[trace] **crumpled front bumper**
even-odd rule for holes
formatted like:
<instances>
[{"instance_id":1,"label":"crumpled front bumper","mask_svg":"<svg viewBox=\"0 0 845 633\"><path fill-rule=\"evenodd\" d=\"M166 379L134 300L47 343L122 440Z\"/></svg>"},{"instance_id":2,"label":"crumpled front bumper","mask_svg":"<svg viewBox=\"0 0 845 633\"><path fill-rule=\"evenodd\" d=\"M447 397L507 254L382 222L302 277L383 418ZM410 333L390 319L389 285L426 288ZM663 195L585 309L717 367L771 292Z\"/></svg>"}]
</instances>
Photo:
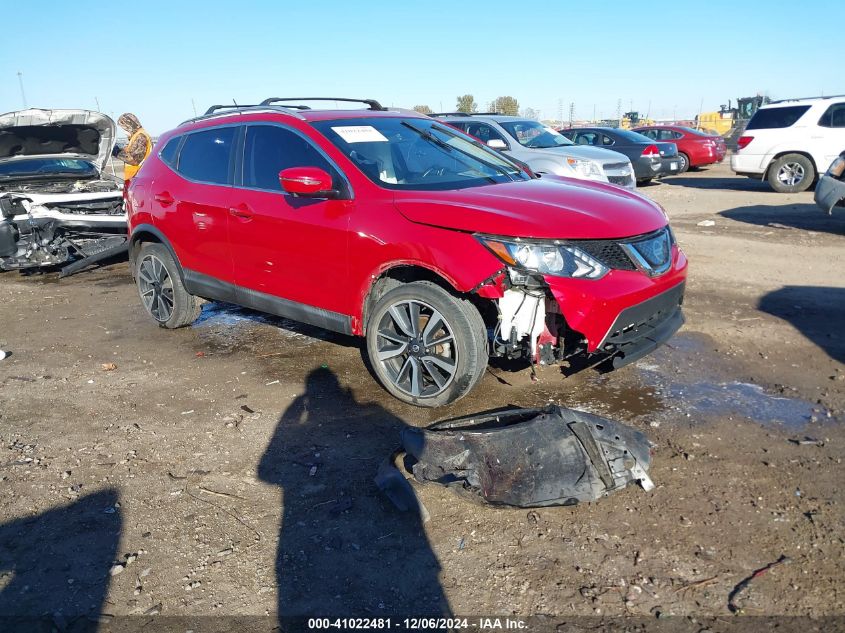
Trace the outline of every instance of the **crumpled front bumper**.
<instances>
[{"instance_id":1,"label":"crumpled front bumper","mask_svg":"<svg viewBox=\"0 0 845 633\"><path fill-rule=\"evenodd\" d=\"M687 260L684 253L674 245L672 267L664 274L652 278L640 271L613 270L599 280L576 279L549 276L545 278L550 291L569 327L585 336L588 353L623 351L623 346L628 346L628 358L633 357L632 343L646 344L650 337L661 337L660 341L638 356L644 355L671 336L683 322L680 310L687 270ZM666 326L659 331L654 331L660 326Z\"/></svg>"}]
</instances>

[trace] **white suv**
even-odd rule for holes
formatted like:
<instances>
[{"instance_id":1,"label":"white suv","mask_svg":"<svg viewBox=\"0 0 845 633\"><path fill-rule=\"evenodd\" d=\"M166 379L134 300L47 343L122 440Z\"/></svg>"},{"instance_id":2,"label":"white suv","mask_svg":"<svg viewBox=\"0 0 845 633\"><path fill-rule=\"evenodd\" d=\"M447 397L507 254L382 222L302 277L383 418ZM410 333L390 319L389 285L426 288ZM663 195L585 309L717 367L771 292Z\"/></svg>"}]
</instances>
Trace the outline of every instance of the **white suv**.
<instances>
[{"instance_id":1,"label":"white suv","mask_svg":"<svg viewBox=\"0 0 845 633\"><path fill-rule=\"evenodd\" d=\"M845 94L837 97L826 97L780 101L763 106L752 117L738 143L738 149L731 157L731 169L738 174L768 180L774 190L783 193L791 193L803 191L810 187L819 173L823 173L845 148Z\"/></svg>"}]
</instances>

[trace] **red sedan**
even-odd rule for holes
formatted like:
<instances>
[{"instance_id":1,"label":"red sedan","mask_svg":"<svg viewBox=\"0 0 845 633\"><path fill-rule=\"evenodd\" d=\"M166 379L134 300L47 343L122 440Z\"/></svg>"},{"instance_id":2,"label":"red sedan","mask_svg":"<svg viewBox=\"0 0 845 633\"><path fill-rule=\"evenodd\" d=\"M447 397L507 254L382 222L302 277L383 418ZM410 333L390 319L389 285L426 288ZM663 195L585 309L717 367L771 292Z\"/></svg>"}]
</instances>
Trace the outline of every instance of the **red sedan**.
<instances>
[{"instance_id":1,"label":"red sedan","mask_svg":"<svg viewBox=\"0 0 845 633\"><path fill-rule=\"evenodd\" d=\"M659 125L637 128L633 130L656 141L663 141L675 143L678 148L678 154L681 162L679 173L683 173L691 167L699 167L721 162L726 156L726 144L722 137L682 126Z\"/></svg>"}]
</instances>

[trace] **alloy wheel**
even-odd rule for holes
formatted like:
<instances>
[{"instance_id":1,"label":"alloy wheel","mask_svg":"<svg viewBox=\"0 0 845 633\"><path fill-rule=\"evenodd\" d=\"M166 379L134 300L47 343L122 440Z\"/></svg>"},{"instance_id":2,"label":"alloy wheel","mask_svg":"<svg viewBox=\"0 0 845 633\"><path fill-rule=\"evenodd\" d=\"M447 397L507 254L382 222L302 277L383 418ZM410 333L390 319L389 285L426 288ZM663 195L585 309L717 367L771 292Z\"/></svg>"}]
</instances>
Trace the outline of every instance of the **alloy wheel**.
<instances>
[{"instance_id":1,"label":"alloy wheel","mask_svg":"<svg viewBox=\"0 0 845 633\"><path fill-rule=\"evenodd\" d=\"M788 162L781 166L777 173L777 179L783 184L790 187L795 186L803 180L805 176L805 169L800 163L794 162Z\"/></svg>"},{"instance_id":2,"label":"alloy wheel","mask_svg":"<svg viewBox=\"0 0 845 633\"><path fill-rule=\"evenodd\" d=\"M377 324L376 343L377 357L373 360L379 364L390 381L401 391L414 397L432 397L441 393L453 382L457 369L457 351L452 327L440 312L428 304L418 300L403 300L395 303L387 309Z\"/></svg>"},{"instance_id":3,"label":"alloy wheel","mask_svg":"<svg viewBox=\"0 0 845 633\"><path fill-rule=\"evenodd\" d=\"M163 323L169 320L173 312L174 301L173 282L166 268L160 259L154 255L146 255L140 263L138 271L138 284L140 296L147 311L158 321Z\"/></svg>"}]
</instances>

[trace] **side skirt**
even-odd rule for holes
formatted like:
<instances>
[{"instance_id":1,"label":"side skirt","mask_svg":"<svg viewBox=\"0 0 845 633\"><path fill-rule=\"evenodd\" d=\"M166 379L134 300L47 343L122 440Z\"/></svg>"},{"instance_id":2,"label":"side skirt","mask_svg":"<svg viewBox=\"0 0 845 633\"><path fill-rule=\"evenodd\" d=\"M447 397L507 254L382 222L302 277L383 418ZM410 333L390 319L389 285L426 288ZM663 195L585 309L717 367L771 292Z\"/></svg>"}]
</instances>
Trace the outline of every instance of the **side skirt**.
<instances>
[{"instance_id":1,"label":"side skirt","mask_svg":"<svg viewBox=\"0 0 845 633\"><path fill-rule=\"evenodd\" d=\"M184 268L184 284L189 293L205 298L228 302L249 308L347 335L352 335L351 316L326 310L305 304L285 299L228 283L207 275Z\"/></svg>"}]
</instances>

